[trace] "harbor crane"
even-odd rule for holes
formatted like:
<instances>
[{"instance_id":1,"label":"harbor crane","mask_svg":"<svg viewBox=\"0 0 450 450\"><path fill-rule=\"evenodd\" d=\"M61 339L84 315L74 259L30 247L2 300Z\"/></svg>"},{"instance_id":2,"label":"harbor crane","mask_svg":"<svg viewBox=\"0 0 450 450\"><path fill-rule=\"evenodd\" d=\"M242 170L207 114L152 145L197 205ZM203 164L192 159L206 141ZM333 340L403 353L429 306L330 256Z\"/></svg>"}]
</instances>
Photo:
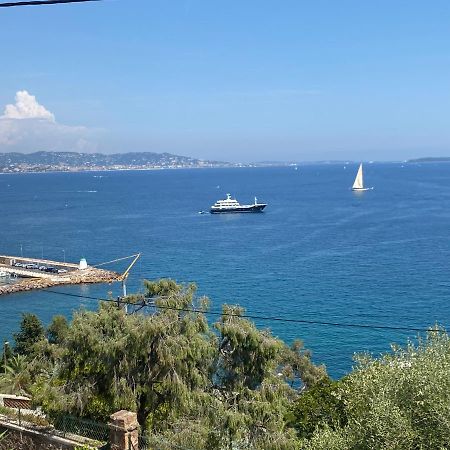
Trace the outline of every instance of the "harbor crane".
<instances>
[{"instance_id":1,"label":"harbor crane","mask_svg":"<svg viewBox=\"0 0 450 450\"><path fill-rule=\"evenodd\" d=\"M133 261L131 263L128 267L122 274L117 281L121 281L122 285L123 298L127 296L127 292L126 283L127 279L132 268L136 263L140 257L142 253L138 253L130 257L134 257Z\"/></svg>"},{"instance_id":2,"label":"harbor crane","mask_svg":"<svg viewBox=\"0 0 450 450\"><path fill-rule=\"evenodd\" d=\"M137 253L132 255L101 263L94 266L92 266L97 268L105 265L109 265L120 261L127 260L133 258L132 262L129 265L126 269L126 270L116 279L122 283L122 287L123 297L126 297L127 293L126 282L131 270L141 255L141 253Z\"/></svg>"}]
</instances>

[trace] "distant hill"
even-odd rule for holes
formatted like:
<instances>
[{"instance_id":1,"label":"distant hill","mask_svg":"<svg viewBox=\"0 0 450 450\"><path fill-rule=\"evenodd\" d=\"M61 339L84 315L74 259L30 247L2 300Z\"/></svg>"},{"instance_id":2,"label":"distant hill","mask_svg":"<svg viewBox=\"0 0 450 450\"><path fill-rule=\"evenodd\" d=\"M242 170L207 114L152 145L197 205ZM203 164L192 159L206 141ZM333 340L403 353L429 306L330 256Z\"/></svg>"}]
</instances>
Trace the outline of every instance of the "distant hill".
<instances>
[{"instance_id":1,"label":"distant hill","mask_svg":"<svg viewBox=\"0 0 450 450\"><path fill-rule=\"evenodd\" d=\"M56 171L112 170L143 169L186 168L219 167L232 167L237 165L229 163L214 161L207 161L184 156L175 155L168 153L136 152L112 154L65 152L51 152L41 151L29 154L17 153L0 153L0 172L7 173L21 172Z\"/></svg>"},{"instance_id":2,"label":"distant hill","mask_svg":"<svg viewBox=\"0 0 450 450\"><path fill-rule=\"evenodd\" d=\"M424 162L450 162L450 157L423 157L421 158L411 159L407 161L411 163Z\"/></svg>"}]
</instances>

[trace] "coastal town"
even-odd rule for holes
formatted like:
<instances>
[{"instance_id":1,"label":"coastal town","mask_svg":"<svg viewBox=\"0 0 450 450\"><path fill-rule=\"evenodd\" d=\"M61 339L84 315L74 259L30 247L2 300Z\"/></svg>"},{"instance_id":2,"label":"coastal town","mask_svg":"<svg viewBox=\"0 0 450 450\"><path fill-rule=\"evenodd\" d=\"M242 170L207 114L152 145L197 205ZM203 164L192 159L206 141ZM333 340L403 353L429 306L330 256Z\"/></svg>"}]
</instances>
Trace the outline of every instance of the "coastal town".
<instances>
[{"instance_id":1,"label":"coastal town","mask_svg":"<svg viewBox=\"0 0 450 450\"><path fill-rule=\"evenodd\" d=\"M243 164L205 160L165 153L141 152L114 154L63 152L50 152L43 151L26 154L12 153L0 153L0 173L59 172L103 171L114 170L148 170L167 169L239 167Z\"/></svg>"}]
</instances>

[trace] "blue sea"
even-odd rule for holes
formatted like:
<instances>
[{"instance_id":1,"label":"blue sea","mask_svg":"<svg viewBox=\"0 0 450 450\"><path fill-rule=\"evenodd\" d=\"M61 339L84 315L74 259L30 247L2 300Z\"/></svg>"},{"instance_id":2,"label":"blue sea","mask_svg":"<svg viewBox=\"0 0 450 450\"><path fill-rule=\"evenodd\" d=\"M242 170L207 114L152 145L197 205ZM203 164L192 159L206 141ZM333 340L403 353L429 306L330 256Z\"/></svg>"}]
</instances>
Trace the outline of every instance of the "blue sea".
<instances>
[{"instance_id":1,"label":"blue sea","mask_svg":"<svg viewBox=\"0 0 450 450\"><path fill-rule=\"evenodd\" d=\"M250 314L316 322L422 328L438 323L447 326L450 321L450 164L373 163L365 165L365 182L375 190L357 194L350 190L358 165L340 163L292 167L31 174L0 175L0 253L39 257L77 262L84 256L92 265L142 251L142 256L132 272L128 285L129 292L141 289L142 280L169 277L183 283L196 282L200 295L209 295L214 311L223 303L243 305ZM389 349L391 343L404 343L417 335L415 331L365 328L350 328L327 325L257 320L257 326L270 328L274 334L287 341L300 338L313 353L314 362L325 364L332 377L339 378L352 369L354 352L368 351L376 355ZM55 314L71 315L77 308L97 308L96 300L79 299L36 291L0 297L0 338L9 339L18 326L22 312L34 312L47 324ZM242 203L252 202L255 195L269 206L263 214L220 215L198 214L229 192ZM60 291L98 297L120 294L120 285L59 286ZM127 261L110 268L124 270Z\"/></svg>"}]
</instances>

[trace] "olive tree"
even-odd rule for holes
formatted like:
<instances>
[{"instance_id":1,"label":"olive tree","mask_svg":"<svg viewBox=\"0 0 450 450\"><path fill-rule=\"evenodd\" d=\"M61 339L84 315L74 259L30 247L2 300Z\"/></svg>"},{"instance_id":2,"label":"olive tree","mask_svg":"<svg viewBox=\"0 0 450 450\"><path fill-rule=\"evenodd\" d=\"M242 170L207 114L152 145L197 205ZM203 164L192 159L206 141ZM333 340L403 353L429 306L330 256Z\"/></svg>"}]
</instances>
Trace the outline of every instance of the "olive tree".
<instances>
[{"instance_id":1,"label":"olive tree","mask_svg":"<svg viewBox=\"0 0 450 450\"><path fill-rule=\"evenodd\" d=\"M430 330L424 338L419 338L417 344L410 342L403 348L395 345L391 352L375 359L367 355L357 356L357 365L353 371L339 383L338 388L334 390L334 396L343 403L346 422L334 427L319 421L315 432L311 438L304 441L305 448L325 448L331 442L347 442L341 449L394 449L403 450L428 448L433 449L447 448L450 441L450 339L443 329L435 328ZM320 447L318 443L323 442L328 443Z\"/></svg>"}]
</instances>

